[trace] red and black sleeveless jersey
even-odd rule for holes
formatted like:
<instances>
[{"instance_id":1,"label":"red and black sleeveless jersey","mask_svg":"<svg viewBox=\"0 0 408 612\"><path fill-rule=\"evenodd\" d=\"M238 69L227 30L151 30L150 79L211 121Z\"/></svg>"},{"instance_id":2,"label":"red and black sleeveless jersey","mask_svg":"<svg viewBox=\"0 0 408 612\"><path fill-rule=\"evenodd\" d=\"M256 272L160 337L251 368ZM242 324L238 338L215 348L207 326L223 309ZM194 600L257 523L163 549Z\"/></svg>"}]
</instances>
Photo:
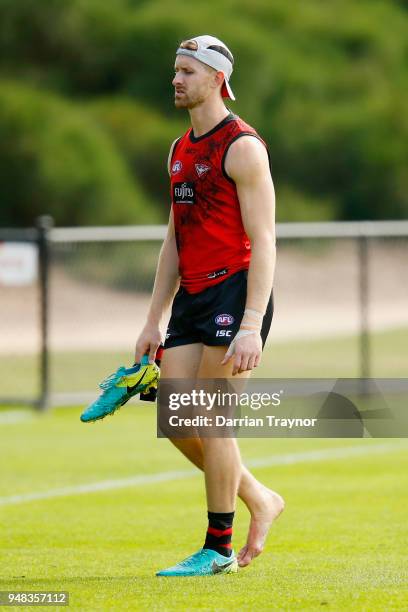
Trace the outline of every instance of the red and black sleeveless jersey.
<instances>
[{"instance_id":1,"label":"red and black sleeveless jersey","mask_svg":"<svg viewBox=\"0 0 408 612\"><path fill-rule=\"evenodd\" d=\"M191 127L176 143L171 158L171 192L175 231L179 260L179 271L181 278L181 285L190 293L196 293L223 280L239 270L248 268L251 254L250 243L243 226L235 182L225 173L224 162L229 148L234 141L243 135L253 135L263 142L254 129L231 112L226 118L206 134L195 138Z\"/></svg>"}]
</instances>

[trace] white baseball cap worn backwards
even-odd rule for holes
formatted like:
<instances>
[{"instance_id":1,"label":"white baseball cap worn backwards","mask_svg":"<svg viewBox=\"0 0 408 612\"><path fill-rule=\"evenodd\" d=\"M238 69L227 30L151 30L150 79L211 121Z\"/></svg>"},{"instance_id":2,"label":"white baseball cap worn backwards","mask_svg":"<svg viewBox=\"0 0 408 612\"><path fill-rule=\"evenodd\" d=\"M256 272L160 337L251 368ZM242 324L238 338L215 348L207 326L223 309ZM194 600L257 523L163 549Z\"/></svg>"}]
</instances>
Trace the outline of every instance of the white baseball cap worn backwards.
<instances>
[{"instance_id":1,"label":"white baseball cap worn backwards","mask_svg":"<svg viewBox=\"0 0 408 612\"><path fill-rule=\"evenodd\" d=\"M224 82L222 86L221 93L223 97L235 100L235 97L230 86L229 82L233 69L234 59L232 53L224 43L215 37L208 35L201 35L182 42L177 50L176 55L184 55L192 57L224 74Z\"/></svg>"}]
</instances>

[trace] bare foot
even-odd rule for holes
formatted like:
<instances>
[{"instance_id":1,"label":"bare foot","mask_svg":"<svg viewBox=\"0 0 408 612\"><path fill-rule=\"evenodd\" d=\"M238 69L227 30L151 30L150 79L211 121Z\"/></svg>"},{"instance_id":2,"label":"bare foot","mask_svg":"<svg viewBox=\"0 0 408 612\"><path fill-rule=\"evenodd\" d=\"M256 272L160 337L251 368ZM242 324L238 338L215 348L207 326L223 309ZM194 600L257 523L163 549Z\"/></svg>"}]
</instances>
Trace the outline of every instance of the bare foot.
<instances>
[{"instance_id":1,"label":"bare foot","mask_svg":"<svg viewBox=\"0 0 408 612\"><path fill-rule=\"evenodd\" d=\"M277 519L283 510L285 505L283 498L278 494L262 485L259 507L255 510L251 512L251 518L246 545L240 551L237 556L239 566L244 567L250 564L253 558L257 557L262 551L270 528L274 520Z\"/></svg>"}]
</instances>

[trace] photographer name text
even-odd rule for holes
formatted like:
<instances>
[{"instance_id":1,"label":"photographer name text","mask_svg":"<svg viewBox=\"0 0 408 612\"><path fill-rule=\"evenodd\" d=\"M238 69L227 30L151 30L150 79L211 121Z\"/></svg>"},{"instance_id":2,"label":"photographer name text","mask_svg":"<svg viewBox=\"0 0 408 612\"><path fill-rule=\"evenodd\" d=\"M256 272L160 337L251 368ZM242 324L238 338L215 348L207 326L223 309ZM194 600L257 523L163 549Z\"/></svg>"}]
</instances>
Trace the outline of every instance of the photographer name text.
<instances>
[{"instance_id":1,"label":"photographer name text","mask_svg":"<svg viewBox=\"0 0 408 612\"><path fill-rule=\"evenodd\" d=\"M266 426L276 428L285 428L290 429L298 427L314 427L319 419L313 418L282 418L271 415L267 415L264 417L253 418L248 416L231 418L220 415L213 417L198 415L192 418L180 417L176 415L169 416L169 426L174 427L247 427L262 428Z\"/></svg>"}]
</instances>

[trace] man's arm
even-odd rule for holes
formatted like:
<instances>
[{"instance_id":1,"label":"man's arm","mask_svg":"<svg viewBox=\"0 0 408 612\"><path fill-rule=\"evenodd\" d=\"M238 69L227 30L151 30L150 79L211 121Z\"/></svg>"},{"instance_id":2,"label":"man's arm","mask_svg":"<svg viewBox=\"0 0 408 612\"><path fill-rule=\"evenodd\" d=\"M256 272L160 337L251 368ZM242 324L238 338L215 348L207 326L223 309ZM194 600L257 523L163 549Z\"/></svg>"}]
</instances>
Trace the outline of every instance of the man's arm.
<instances>
[{"instance_id":1,"label":"man's arm","mask_svg":"<svg viewBox=\"0 0 408 612\"><path fill-rule=\"evenodd\" d=\"M157 349L161 342L161 335L159 327L162 316L167 309L177 289L179 278L179 260L176 243L173 214L171 210L166 236L160 251L156 272L154 285L146 323L136 343L135 356L135 362L140 362L144 354L149 353L149 361L153 362ZM171 146L167 165L169 174L172 155L177 139Z\"/></svg>"},{"instance_id":2,"label":"man's arm","mask_svg":"<svg viewBox=\"0 0 408 612\"><path fill-rule=\"evenodd\" d=\"M276 257L275 232L275 196L266 147L254 136L243 136L234 142L229 149L224 168L236 185L244 228L251 242L251 259L248 274L246 309L250 310L244 315L240 329L255 332L236 339L233 374L251 369L259 364L261 355L262 345L260 334L260 328L270 296L272 288ZM228 358L224 358L223 363L227 363Z\"/></svg>"},{"instance_id":3,"label":"man's arm","mask_svg":"<svg viewBox=\"0 0 408 612\"><path fill-rule=\"evenodd\" d=\"M161 342L161 335L159 327L162 316L170 304L178 285L179 277L178 265L179 261L175 237L173 216L170 212L167 234L160 251L153 290L146 323L136 343L135 358L135 362L139 363L144 354L149 353L149 360L154 362L154 357L158 347Z\"/></svg>"}]
</instances>

